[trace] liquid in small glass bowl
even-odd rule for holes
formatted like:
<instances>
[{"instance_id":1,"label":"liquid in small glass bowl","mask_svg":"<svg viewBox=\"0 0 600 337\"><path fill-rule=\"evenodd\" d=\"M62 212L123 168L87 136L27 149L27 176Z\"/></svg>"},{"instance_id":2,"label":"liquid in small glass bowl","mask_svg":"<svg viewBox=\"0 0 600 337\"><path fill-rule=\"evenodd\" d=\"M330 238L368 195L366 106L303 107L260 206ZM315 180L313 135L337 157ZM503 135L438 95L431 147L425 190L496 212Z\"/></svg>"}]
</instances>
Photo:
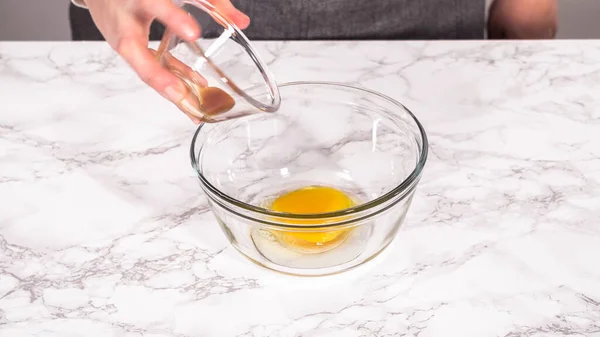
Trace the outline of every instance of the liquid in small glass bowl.
<instances>
[{"instance_id":1,"label":"liquid in small glass bowl","mask_svg":"<svg viewBox=\"0 0 600 337\"><path fill-rule=\"evenodd\" d=\"M236 249L251 260L270 269L289 274L311 276L333 274L355 267L371 259L390 244L405 218L427 158L427 139L423 128L415 116L401 104L375 92L342 84L317 82L297 82L280 85L282 103L278 111L272 114L256 114L215 124L204 124L199 127L193 139L190 153L192 162L210 206L227 238Z\"/></svg>"}]
</instances>

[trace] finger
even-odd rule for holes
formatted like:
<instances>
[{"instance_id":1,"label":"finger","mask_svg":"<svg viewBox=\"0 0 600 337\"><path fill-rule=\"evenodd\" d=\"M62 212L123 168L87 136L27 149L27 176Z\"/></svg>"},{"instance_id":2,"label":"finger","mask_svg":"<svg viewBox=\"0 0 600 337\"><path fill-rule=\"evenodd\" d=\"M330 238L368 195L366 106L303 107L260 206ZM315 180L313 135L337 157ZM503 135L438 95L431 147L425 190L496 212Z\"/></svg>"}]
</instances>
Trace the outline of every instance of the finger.
<instances>
[{"instance_id":1,"label":"finger","mask_svg":"<svg viewBox=\"0 0 600 337\"><path fill-rule=\"evenodd\" d=\"M184 99L177 103L178 108L195 121L196 125L204 117L204 113L200 113L200 103L198 96L202 88L207 87L208 83L206 79L188 66L174 57L170 53L166 52L163 54L162 65L182 80L188 86ZM149 49L152 54L156 56L156 51Z\"/></svg>"},{"instance_id":2,"label":"finger","mask_svg":"<svg viewBox=\"0 0 600 337\"><path fill-rule=\"evenodd\" d=\"M207 80L201 75L185 64L177 59L168 52L164 54L164 66L177 76L189 83L190 82L198 86L202 87L206 87L208 84Z\"/></svg>"},{"instance_id":3,"label":"finger","mask_svg":"<svg viewBox=\"0 0 600 337\"><path fill-rule=\"evenodd\" d=\"M232 20L235 25L242 29L244 29L248 27L250 23L250 18L245 14L239 10L232 4L230 0L209 0L223 15Z\"/></svg>"},{"instance_id":4,"label":"finger","mask_svg":"<svg viewBox=\"0 0 600 337\"><path fill-rule=\"evenodd\" d=\"M168 0L143 0L142 6L144 13L156 18L177 35L182 38L189 41L197 39L200 35L200 28L195 19L184 10Z\"/></svg>"},{"instance_id":5,"label":"finger","mask_svg":"<svg viewBox=\"0 0 600 337\"><path fill-rule=\"evenodd\" d=\"M171 54L167 52L163 54L163 66L182 80L187 86L187 90L184 99L175 104L179 107L178 108L195 121L196 125L204 117L204 113L200 112L201 105L198 96L202 88L207 87L208 83L206 79L187 65L171 55ZM155 51L151 49L150 50L154 55Z\"/></svg>"},{"instance_id":6,"label":"finger","mask_svg":"<svg viewBox=\"0 0 600 337\"><path fill-rule=\"evenodd\" d=\"M194 104L194 99L187 87L181 80L167 70L162 67L153 54L144 43L144 38L125 38L119 44L117 51L125 60L145 83L151 87L160 94L180 108L192 121L197 124L201 121L198 117L202 115L198 109L193 108L198 105L197 100Z\"/></svg>"}]
</instances>

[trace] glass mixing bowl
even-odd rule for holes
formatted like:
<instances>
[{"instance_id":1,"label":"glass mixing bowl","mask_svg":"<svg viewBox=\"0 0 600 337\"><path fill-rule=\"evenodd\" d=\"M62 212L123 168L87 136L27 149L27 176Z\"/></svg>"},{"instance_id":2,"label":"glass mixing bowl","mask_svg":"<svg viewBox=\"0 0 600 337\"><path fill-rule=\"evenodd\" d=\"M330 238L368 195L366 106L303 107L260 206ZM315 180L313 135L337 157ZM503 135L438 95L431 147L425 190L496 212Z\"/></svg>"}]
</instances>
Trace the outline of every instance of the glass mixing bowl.
<instances>
[{"instance_id":1,"label":"glass mixing bowl","mask_svg":"<svg viewBox=\"0 0 600 337\"><path fill-rule=\"evenodd\" d=\"M355 267L373 258L390 244L405 218L427 158L428 144L424 129L415 116L399 102L375 92L346 85L333 83L297 82L280 85L282 103L279 110L272 114L255 114L214 124L202 124L195 133L190 149L191 160L214 215L231 244L244 255L258 264L277 271L297 275L324 275L336 273ZM334 188L354 201L348 208L317 214L303 214L273 209L274 202L291 191L309 188ZM327 203L332 197L316 200L313 195L306 203ZM295 207L303 207L296 199Z\"/></svg>"}]
</instances>

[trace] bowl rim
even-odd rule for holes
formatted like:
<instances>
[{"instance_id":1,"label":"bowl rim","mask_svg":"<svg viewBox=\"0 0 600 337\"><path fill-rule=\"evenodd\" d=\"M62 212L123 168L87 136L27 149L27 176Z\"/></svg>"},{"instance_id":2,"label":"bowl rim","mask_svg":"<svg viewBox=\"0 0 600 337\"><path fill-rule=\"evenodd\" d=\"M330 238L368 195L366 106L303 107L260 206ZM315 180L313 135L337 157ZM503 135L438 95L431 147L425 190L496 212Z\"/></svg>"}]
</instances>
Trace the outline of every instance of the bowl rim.
<instances>
[{"instance_id":1,"label":"bowl rim","mask_svg":"<svg viewBox=\"0 0 600 337\"><path fill-rule=\"evenodd\" d=\"M277 85L280 87L286 87L312 85L316 85L345 88L360 91L374 95L402 108L412 119L417 125L422 141L419 158L412 172L399 184L386 193L375 199L359 205L339 211L323 213L298 214L272 211L268 209L243 202L232 197L222 192L210 183L204 176L199 169L199 164L195 155L196 149L196 140L206 123L202 122L197 128L191 141L190 152L191 163L202 184L211 192L227 203L246 210L267 216L285 219L327 219L358 214L384 204L399 195L410 189L413 184L418 180L424 168L428 155L428 150L429 144L425 129L410 109L391 97L369 89L349 84L327 81L294 81L284 83ZM322 224L313 226L301 226L306 228L313 227L324 227Z\"/></svg>"}]
</instances>

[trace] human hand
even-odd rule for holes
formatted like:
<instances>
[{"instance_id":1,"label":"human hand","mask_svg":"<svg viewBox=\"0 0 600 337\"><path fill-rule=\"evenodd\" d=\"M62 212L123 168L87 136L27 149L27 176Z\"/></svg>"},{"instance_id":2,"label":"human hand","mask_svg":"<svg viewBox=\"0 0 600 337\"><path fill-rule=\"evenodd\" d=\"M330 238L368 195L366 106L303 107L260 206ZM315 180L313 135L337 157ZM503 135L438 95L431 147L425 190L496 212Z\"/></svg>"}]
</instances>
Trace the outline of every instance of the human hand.
<instances>
[{"instance_id":1,"label":"human hand","mask_svg":"<svg viewBox=\"0 0 600 337\"><path fill-rule=\"evenodd\" d=\"M488 37L492 39L550 39L555 37L557 30L557 20L558 6L556 0L495 0L490 9L488 24Z\"/></svg>"},{"instance_id":2,"label":"human hand","mask_svg":"<svg viewBox=\"0 0 600 337\"><path fill-rule=\"evenodd\" d=\"M200 34L200 28L194 18L169 0L84 0L96 25L108 43L132 68L144 82L177 106L196 124L201 121L190 113L189 106L195 104L189 101L189 92L182 80L161 66L155 55L155 51L148 48L150 25L155 18L185 41L192 41L198 38ZM249 25L250 19L244 14L234 7L230 0L207 0L225 16L229 17L239 28L244 29ZM184 73L192 70L171 57L167 60L168 66ZM194 71L190 78L205 81Z\"/></svg>"}]
</instances>

